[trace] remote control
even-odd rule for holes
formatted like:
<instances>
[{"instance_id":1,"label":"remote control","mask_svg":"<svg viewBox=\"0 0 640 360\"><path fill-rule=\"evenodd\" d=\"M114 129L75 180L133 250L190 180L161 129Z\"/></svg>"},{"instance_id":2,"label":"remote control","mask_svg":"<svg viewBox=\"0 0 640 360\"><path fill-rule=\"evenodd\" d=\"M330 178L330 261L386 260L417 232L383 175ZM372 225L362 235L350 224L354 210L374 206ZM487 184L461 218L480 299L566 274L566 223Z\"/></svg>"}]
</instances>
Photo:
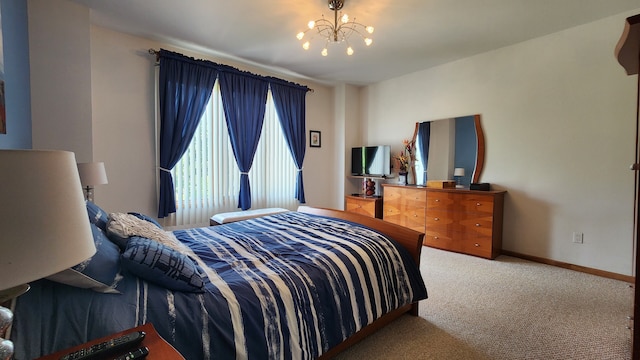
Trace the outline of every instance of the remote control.
<instances>
[{"instance_id":1,"label":"remote control","mask_svg":"<svg viewBox=\"0 0 640 360\"><path fill-rule=\"evenodd\" d=\"M127 353L116 358L113 360L133 360L145 358L149 353L149 351L147 347L142 347L138 349Z\"/></svg>"},{"instance_id":2,"label":"remote control","mask_svg":"<svg viewBox=\"0 0 640 360\"><path fill-rule=\"evenodd\" d=\"M60 358L60 360L85 360L103 358L103 357L119 350L123 350L134 346L141 342L144 338L146 334L142 331L138 331L120 336L91 346L68 354Z\"/></svg>"}]
</instances>

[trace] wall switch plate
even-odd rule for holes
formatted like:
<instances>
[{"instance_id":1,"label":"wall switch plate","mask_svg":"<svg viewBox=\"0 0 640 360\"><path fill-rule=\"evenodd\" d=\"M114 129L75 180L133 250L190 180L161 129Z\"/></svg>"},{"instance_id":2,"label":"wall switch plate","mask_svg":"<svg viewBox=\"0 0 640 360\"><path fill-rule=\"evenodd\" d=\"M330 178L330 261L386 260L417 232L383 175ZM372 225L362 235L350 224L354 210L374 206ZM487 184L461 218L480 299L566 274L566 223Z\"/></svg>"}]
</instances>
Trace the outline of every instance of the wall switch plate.
<instances>
[{"instance_id":1,"label":"wall switch plate","mask_svg":"<svg viewBox=\"0 0 640 360\"><path fill-rule=\"evenodd\" d=\"M572 242L578 244L583 244L583 233L579 232L573 232Z\"/></svg>"}]
</instances>

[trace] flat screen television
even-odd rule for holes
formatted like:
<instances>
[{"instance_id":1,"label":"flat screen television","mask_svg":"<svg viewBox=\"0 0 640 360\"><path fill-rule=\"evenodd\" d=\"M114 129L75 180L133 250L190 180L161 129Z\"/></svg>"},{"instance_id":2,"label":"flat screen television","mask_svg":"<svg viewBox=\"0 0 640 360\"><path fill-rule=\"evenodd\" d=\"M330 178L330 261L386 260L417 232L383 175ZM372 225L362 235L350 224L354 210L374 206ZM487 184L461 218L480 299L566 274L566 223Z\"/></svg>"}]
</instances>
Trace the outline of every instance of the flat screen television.
<instances>
[{"instance_id":1,"label":"flat screen television","mask_svg":"<svg viewBox=\"0 0 640 360\"><path fill-rule=\"evenodd\" d=\"M370 146L356 147L352 148L351 165L351 174L358 176L386 176L391 174L390 157L390 145L382 145L380 146Z\"/></svg>"}]
</instances>

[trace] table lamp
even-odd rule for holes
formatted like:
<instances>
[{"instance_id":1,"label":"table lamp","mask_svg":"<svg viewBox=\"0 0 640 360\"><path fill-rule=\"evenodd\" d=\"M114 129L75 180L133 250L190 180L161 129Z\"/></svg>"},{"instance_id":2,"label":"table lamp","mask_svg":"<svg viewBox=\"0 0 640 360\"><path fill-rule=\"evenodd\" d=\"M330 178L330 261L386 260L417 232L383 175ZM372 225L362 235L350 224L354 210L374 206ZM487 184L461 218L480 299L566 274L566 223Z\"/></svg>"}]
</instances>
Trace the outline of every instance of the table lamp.
<instances>
[{"instance_id":1,"label":"table lamp","mask_svg":"<svg viewBox=\"0 0 640 360\"><path fill-rule=\"evenodd\" d=\"M461 177L464 177L465 175L465 169L463 168L455 168L454 171L453 175L456 182L456 188L461 188L465 187L461 184Z\"/></svg>"},{"instance_id":2,"label":"table lamp","mask_svg":"<svg viewBox=\"0 0 640 360\"><path fill-rule=\"evenodd\" d=\"M62 151L26 150L0 150L0 249L0 304L20 295L29 289L28 283L56 273L75 265L89 258L96 252L85 203L82 192L74 153ZM13 314L7 309L0 306L0 336L4 336L4 331L11 323ZM0 359L10 358L13 352L13 343L0 337Z\"/></svg>"},{"instance_id":3,"label":"table lamp","mask_svg":"<svg viewBox=\"0 0 640 360\"><path fill-rule=\"evenodd\" d=\"M80 178L81 184L85 192L85 200L93 201L94 186L97 185L107 184L108 182L105 169L103 162L91 162L87 163L78 163L77 165Z\"/></svg>"}]
</instances>

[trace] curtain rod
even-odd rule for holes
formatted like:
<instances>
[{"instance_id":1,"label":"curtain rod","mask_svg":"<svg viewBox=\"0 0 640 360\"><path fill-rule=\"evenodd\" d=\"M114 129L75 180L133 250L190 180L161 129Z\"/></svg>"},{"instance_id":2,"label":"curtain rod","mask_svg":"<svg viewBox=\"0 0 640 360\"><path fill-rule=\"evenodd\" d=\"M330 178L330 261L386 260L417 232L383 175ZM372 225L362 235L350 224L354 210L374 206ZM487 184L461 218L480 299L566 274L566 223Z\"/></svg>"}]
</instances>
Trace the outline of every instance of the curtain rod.
<instances>
[{"instance_id":1,"label":"curtain rod","mask_svg":"<svg viewBox=\"0 0 640 360\"><path fill-rule=\"evenodd\" d=\"M159 62L159 55L161 53L157 50L150 48L149 47L148 52L151 55L155 55L156 61L157 62ZM314 93L314 89L307 87L308 91L309 92ZM285 80L284 80L282 81L289 82Z\"/></svg>"}]
</instances>

